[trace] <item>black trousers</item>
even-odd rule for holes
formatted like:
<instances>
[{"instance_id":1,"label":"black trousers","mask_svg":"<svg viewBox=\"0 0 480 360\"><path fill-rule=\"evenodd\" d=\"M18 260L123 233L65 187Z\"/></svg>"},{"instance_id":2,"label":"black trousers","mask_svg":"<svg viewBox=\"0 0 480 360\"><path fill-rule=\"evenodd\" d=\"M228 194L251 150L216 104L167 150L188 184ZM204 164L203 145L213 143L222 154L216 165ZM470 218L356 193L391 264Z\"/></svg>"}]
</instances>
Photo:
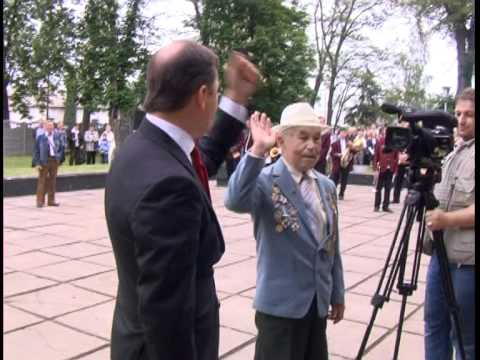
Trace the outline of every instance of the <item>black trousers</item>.
<instances>
[{"instance_id":1,"label":"black trousers","mask_svg":"<svg viewBox=\"0 0 480 360\"><path fill-rule=\"evenodd\" d=\"M70 166L74 164L77 165L79 164L80 148L76 147L72 147L70 150L69 160L69 164Z\"/></svg>"},{"instance_id":2,"label":"black trousers","mask_svg":"<svg viewBox=\"0 0 480 360\"><path fill-rule=\"evenodd\" d=\"M258 330L258 334L256 343L254 360L328 360L328 353L326 333L326 327L327 317L322 318L318 317L317 310L316 299L314 299L306 316L300 319L294 319L278 317L256 311L255 322Z\"/></svg>"},{"instance_id":3,"label":"black trousers","mask_svg":"<svg viewBox=\"0 0 480 360\"><path fill-rule=\"evenodd\" d=\"M95 164L96 156L96 151L87 151L87 164Z\"/></svg>"},{"instance_id":4,"label":"black trousers","mask_svg":"<svg viewBox=\"0 0 480 360\"><path fill-rule=\"evenodd\" d=\"M338 195L343 196L345 192L348 180L348 177L350 172L348 168L340 168L339 172L333 173L331 174L330 179L335 183L336 187L340 181L340 191Z\"/></svg>"},{"instance_id":5,"label":"black trousers","mask_svg":"<svg viewBox=\"0 0 480 360\"><path fill-rule=\"evenodd\" d=\"M404 185L406 172L407 172L407 165L399 165L394 180L393 201L396 202L400 202L400 198L401 190Z\"/></svg>"},{"instance_id":6,"label":"black trousers","mask_svg":"<svg viewBox=\"0 0 480 360\"><path fill-rule=\"evenodd\" d=\"M387 209L389 206L390 198L390 194L393 174L391 170L387 170L384 172L379 173L376 187L374 208L379 208L381 201L381 192L384 188L383 209Z\"/></svg>"}]
</instances>

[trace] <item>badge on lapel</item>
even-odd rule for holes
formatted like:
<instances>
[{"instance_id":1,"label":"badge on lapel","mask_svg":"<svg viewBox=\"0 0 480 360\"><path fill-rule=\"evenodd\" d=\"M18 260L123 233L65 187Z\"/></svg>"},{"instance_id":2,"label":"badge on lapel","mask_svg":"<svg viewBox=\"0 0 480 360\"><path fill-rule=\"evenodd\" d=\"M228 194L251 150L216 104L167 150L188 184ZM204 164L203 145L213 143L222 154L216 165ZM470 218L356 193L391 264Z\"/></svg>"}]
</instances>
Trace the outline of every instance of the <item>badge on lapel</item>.
<instances>
[{"instance_id":1,"label":"badge on lapel","mask_svg":"<svg viewBox=\"0 0 480 360\"><path fill-rule=\"evenodd\" d=\"M276 232L281 232L289 228L295 232L300 228L298 215L298 211L293 205L289 203L286 197L282 194L278 184L274 183L272 187L272 200L274 208L274 212L273 216L276 224L275 229Z\"/></svg>"}]
</instances>

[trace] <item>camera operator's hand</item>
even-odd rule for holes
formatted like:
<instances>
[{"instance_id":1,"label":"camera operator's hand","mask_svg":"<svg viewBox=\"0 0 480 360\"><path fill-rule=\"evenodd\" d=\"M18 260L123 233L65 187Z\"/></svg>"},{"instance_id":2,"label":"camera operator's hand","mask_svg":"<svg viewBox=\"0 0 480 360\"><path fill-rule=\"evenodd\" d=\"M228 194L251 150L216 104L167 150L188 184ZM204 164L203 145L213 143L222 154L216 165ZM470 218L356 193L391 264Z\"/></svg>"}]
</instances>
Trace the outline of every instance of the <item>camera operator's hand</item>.
<instances>
[{"instance_id":1,"label":"camera operator's hand","mask_svg":"<svg viewBox=\"0 0 480 360\"><path fill-rule=\"evenodd\" d=\"M433 209L435 210L428 211L426 212L425 219L427 227L430 231L442 230L448 227L449 227L448 217L447 213L443 210L439 209Z\"/></svg>"},{"instance_id":2,"label":"camera operator's hand","mask_svg":"<svg viewBox=\"0 0 480 360\"><path fill-rule=\"evenodd\" d=\"M333 320L334 325L335 324L342 320L344 316L345 306L344 304L333 304L332 307L331 312L329 312L328 317L329 320Z\"/></svg>"}]
</instances>

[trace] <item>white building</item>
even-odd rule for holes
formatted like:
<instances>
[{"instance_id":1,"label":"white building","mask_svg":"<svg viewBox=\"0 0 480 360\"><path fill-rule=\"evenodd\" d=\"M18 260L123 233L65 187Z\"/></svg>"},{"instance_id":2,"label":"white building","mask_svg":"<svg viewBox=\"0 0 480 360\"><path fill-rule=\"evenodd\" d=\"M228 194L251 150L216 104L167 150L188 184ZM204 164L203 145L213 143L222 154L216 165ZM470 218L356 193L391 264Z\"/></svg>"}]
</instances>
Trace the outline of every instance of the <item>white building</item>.
<instances>
[{"instance_id":1,"label":"white building","mask_svg":"<svg viewBox=\"0 0 480 360\"><path fill-rule=\"evenodd\" d=\"M27 101L30 104L29 109L29 114L31 118L22 118L20 113L14 111L12 105L11 99L9 96L10 124L10 128L16 128L21 124L26 123L28 127L32 127L33 128L37 126L40 119L44 119L46 116L46 111L41 112L39 107L35 103L35 99L28 98ZM48 117L56 123L63 121L64 117L65 107L64 108L65 98L59 94L50 96L49 103ZM92 112L90 118L90 120L96 119L98 123L103 125L108 123L108 111ZM76 122L81 124L83 115L83 107L78 104L76 114Z\"/></svg>"}]
</instances>

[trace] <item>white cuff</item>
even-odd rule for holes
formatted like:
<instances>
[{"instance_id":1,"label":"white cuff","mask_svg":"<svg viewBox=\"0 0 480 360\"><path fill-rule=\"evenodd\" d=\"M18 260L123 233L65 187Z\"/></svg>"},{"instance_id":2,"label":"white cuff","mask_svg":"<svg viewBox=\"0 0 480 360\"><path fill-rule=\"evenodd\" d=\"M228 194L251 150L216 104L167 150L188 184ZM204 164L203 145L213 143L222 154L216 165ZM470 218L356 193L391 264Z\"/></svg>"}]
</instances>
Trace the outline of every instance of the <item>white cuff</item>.
<instances>
[{"instance_id":1,"label":"white cuff","mask_svg":"<svg viewBox=\"0 0 480 360\"><path fill-rule=\"evenodd\" d=\"M219 104L219 108L227 114L244 123L246 122L248 116L248 112L246 107L235 102L233 100L226 96L222 96Z\"/></svg>"}]
</instances>

